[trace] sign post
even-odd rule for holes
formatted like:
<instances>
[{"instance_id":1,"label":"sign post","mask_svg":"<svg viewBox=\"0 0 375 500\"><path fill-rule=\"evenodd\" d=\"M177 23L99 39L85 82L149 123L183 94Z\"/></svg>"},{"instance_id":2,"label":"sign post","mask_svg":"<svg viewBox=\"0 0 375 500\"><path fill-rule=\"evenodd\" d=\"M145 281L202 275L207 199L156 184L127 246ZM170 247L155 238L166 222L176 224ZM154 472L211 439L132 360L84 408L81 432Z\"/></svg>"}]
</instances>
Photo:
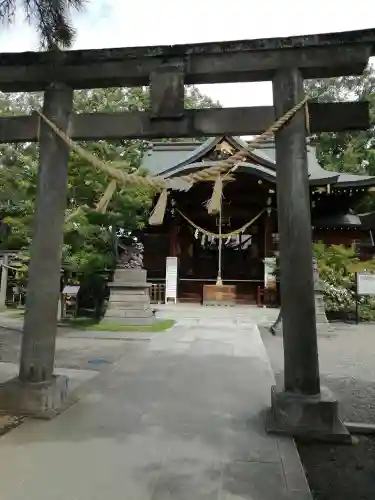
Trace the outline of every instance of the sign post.
<instances>
[{"instance_id":1,"label":"sign post","mask_svg":"<svg viewBox=\"0 0 375 500\"><path fill-rule=\"evenodd\" d=\"M264 260L264 287L265 289L270 288L275 288L276 290L276 283L275 270L276 258L274 257L266 257Z\"/></svg>"},{"instance_id":2,"label":"sign post","mask_svg":"<svg viewBox=\"0 0 375 500\"><path fill-rule=\"evenodd\" d=\"M178 257L166 257L166 278L165 301L166 305L169 299L173 300L176 305L177 301L177 287L178 265Z\"/></svg>"},{"instance_id":3,"label":"sign post","mask_svg":"<svg viewBox=\"0 0 375 500\"><path fill-rule=\"evenodd\" d=\"M358 281L358 272L356 272L355 287L355 317L356 323L358 326L359 322L359 297L358 288L359 290Z\"/></svg>"},{"instance_id":4,"label":"sign post","mask_svg":"<svg viewBox=\"0 0 375 500\"><path fill-rule=\"evenodd\" d=\"M358 272L356 274L356 288L355 292L356 308L356 323L359 324L359 300L360 296L370 296L375 295L375 274L362 273Z\"/></svg>"}]
</instances>

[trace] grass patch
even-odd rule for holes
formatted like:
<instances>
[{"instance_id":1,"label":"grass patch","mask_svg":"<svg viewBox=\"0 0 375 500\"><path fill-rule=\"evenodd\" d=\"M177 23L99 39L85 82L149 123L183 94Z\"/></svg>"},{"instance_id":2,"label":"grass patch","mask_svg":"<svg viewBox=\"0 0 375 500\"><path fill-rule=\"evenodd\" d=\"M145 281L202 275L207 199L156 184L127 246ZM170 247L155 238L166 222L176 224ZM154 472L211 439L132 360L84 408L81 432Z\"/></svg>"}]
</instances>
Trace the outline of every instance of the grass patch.
<instances>
[{"instance_id":1,"label":"grass patch","mask_svg":"<svg viewBox=\"0 0 375 500\"><path fill-rule=\"evenodd\" d=\"M175 323L175 321L170 319L155 320L149 325L125 325L117 323L101 323L91 318L77 318L75 319L71 319L61 322L61 326L66 326L74 329L81 330L101 331L108 332L162 332L172 327Z\"/></svg>"}]
</instances>

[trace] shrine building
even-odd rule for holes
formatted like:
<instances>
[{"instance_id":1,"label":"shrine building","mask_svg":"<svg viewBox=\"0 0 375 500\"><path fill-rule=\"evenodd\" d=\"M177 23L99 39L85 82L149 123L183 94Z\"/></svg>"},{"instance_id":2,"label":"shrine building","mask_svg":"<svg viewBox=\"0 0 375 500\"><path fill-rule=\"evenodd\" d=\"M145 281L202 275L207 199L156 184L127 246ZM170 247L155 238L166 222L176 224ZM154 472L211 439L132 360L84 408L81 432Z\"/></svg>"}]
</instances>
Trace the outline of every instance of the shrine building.
<instances>
[{"instance_id":1,"label":"shrine building","mask_svg":"<svg viewBox=\"0 0 375 500\"><path fill-rule=\"evenodd\" d=\"M166 272L166 256L178 257L178 273L177 296L179 302L202 302L204 285L215 284L220 266L223 284L234 285L237 303L250 304L256 302L260 290L267 289L274 280L272 273L272 263L278 254L278 226L277 219L275 146L273 142L268 142L255 149L250 155L247 162L242 163L235 172L225 178L221 217L208 214L206 205L212 194L214 179L193 184L187 191L173 191L169 197L168 207L162 225L146 227L142 234L145 249L144 262L150 283L164 285ZM309 144L307 148L313 237L313 241L350 246L354 245L362 258L372 257L374 243L371 229L353 211L367 192L375 189L375 177L329 171L322 168L317 161L315 148ZM212 166L247 146L241 138L229 137L208 138L205 142L154 142L144 154L142 165L151 174L170 179ZM222 233L221 266L219 262L218 236Z\"/></svg>"}]
</instances>

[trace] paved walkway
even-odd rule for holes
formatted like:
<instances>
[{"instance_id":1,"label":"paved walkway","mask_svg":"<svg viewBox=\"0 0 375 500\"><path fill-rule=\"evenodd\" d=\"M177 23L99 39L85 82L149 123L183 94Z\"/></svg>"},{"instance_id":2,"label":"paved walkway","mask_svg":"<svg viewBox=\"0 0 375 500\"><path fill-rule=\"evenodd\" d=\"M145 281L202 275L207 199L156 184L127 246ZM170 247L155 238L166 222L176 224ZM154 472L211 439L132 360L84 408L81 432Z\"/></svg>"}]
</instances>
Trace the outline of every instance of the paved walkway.
<instances>
[{"instance_id":1,"label":"paved walkway","mask_svg":"<svg viewBox=\"0 0 375 500\"><path fill-rule=\"evenodd\" d=\"M232 307L204 307L197 304L169 304L156 304L152 306L156 309L156 315L158 319L164 318L177 320L182 324L194 325L203 324L213 321L225 321L232 325L235 323L243 326L256 324L268 326L276 320L278 313L278 309L274 308L265 308L254 306L243 306L239 305ZM23 324L23 317L15 314L13 310L13 314L9 313L0 313L0 328L4 328L12 330L22 330ZM59 328L59 332L66 334L68 329L66 327Z\"/></svg>"},{"instance_id":2,"label":"paved walkway","mask_svg":"<svg viewBox=\"0 0 375 500\"><path fill-rule=\"evenodd\" d=\"M2 500L116 500L269 500L307 500L311 498L293 441L265 435L263 410L269 405L270 388L273 379L265 349L256 326L243 316L242 320L234 314L213 311L197 323L195 315L186 316L170 331L150 335L150 341L145 338L129 342L122 356L81 387L79 402L55 419L48 422L30 420L0 439L0 479Z\"/></svg>"},{"instance_id":3,"label":"paved walkway","mask_svg":"<svg viewBox=\"0 0 375 500\"><path fill-rule=\"evenodd\" d=\"M157 318L168 318L177 320L180 325L211 326L214 324L225 324L231 326L234 324L238 327L245 328L252 328L253 324L269 326L277 319L279 309L275 308L267 308L245 305L238 305L230 307L201 306L197 304L166 304L161 304L155 305L156 313Z\"/></svg>"}]
</instances>

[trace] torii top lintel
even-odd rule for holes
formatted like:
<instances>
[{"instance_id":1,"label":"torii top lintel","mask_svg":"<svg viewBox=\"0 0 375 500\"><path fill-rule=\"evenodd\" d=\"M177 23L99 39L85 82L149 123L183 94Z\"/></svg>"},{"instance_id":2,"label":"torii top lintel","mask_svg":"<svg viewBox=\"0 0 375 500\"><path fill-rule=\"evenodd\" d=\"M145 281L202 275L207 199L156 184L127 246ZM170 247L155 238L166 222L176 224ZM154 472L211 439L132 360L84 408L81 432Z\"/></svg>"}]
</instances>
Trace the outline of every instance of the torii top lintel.
<instances>
[{"instance_id":1,"label":"torii top lintel","mask_svg":"<svg viewBox=\"0 0 375 500\"><path fill-rule=\"evenodd\" d=\"M181 45L64 51L58 52L40 52L6 53L0 54L0 91L31 91L44 90L49 83L58 81L64 82L77 89L116 86L135 86L148 85L151 73L163 65L175 65L183 71L185 84L221 83L271 80L276 70L288 67L299 67L305 78L318 78L361 74L368 62L369 57L375 54L375 29L355 31L290 37L218 42Z\"/></svg>"}]
</instances>

